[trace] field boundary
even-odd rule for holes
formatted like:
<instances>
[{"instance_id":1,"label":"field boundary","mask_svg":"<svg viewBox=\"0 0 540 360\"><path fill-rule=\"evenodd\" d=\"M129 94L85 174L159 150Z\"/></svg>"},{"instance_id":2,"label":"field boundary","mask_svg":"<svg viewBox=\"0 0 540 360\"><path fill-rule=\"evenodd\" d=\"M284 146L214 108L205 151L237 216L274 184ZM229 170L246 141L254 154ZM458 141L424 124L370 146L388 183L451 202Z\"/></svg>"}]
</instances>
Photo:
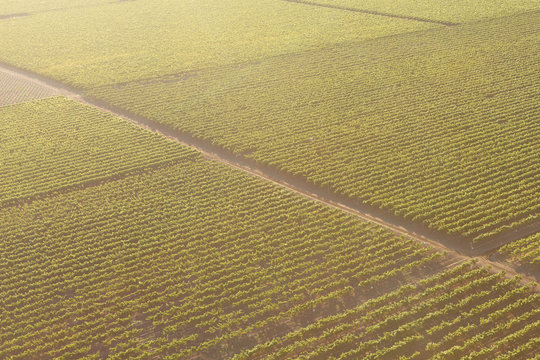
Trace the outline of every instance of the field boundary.
<instances>
[{"instance_id":1,"label":"field boundary","mask_svg":"<svg viewBox=\"0 0 540 360\"><path fill-rule=\"evenodd\" d=\"M22 12L20 13L16 13L6 14L0 15L0 20L7 20L22 17L28 16L32 15L30 13Z\"/></svg>"},{"instance_id":2,"label":"field boundary","mask_svg":"<svg viewBox=\"0 0 540 360\"><path fill-rule=\"evenodd\" d=\"M73 183L60 186L46 190L23 196L10 198L0 201L0 210L9 208L23 204L27 204L60 194L68 193L73 191L80 190L123 179L130 176L150 172L177 164L181 161L185 161L189 159L189 155L181 155L175 158L166 160L160 162L143 165L124 170L113 174L89 178Z\"/></svg>"},{"instance_id":3,"label":"field boundary","mask_svg":"<svg viewBox=\"0 0 540 360\"><path fill-rule=\"evenodd\" d=\"M381 12L373 10L361 9L343 6L328 4L314 2L310 1L302 0L281 0L287 2L320 7L333 9L360 13L370 15L380 16L400 19L420 22L427 23L431 23L450 27L460 25L460 23L456 23L419 17Z\"/></svg>"},{"instance_id":4,"label":"field boundary","mask_svg":"<svg viewBox=\"0 0 540 360\"><path fill-rule=\"evenodd\" d=\"M22 100L15 102L7 104L2 104L0 105L0 109L3 108L11 106L14 106L22 104L33 101L42 100L57 97L62 95L58 94L52 94L46 96L33 98Z\"/></svg>"},{"instance_id":5,"label":"field boundary","mask_svg":"<svg viewBox=\"0 0 540 360\"><path fill-rule=\"evenodd\" d=\"M7 106L14 105L34 100L47 98L57 96L58 94L58 90L50 87L39 84L34 81L26 79L21 79L20 76L4 70L0 67L0 108Z\"/></svg>"},{"instance_id":6,"label":"field boundary","mask_svg":"<svg viewBox=\"0 0 540 360\"><path fill-rule=\"evenodd\" d=\"M51 8L32 11L6 14L0 14L0 20L5 20L35 15L45 13L80 9L93 8L106 5L115 4L132 1L137 1L135 0L118 0L114 1L111 1L93 4L81 5L70 6L62 7L55 7Z\"/></svg>"},{"instance_id":7,"label":"field boundary","mask_svg":"<svg viewBox=\"0 0 540 360\"><path fill-rule=\"evenodd\" d=\"M91 97L83 97L84 102L110 112L118 116L198 151L207 157L281 186L310 199L347 212L368 221L387 228L398 234L414 238L419 241L435 245L441 250L449 250L464 256L471 257L481 256L491 253L506 244L525 237L540 231L540 222L536 221L522 226L520 228L503 232L486 242L472 247L469 239L459 235L452 236L430 228L419 222L413 222L388 211L336 193L329 189L310 182L304 177L287 173L277 168L265 165L243 156L237 155L210 141L198 138L189 133L174 129L167 125L161 124L141 116L126 111L119 107L111 105L104 101Z\"/></svg>"},{"instance_id":8,"label":"field boundary","mask_svg":"<svg viewBox=\"0 0 540 360\"><path fill-rule=\"evenodd\" d=\"M272 167L262 165L253 160L235 154L221 147L182 131L176 130L169 126L161 124L144 117L137 115L93 97L87 96L77 90L43 76L5 64L0 63L1 70L15 74L24 79L29 80L56 90L62 95L84 104L95 107L105 112L115 115L136 125L157 133L181 144L196 150L206 157L278 185L309 199L346 212L364 220L381 226L397 234L410 238L441 251L446 252L463 259L475 259L486 266L490 266L495 269L506 271L508 276L519 275L528 280L539 282L540 272L534 270L525 274L509 264L488 259L488 255L503 245L540 231L540 222L536 221L515 230L503 233L496 239L471 249L469 243L464 243L465 238L458 236L451 236L410 221L386 211L360 202L335 193L330 190L309 182L304 177L292 175Z\"/></svg>"}]
</instances>

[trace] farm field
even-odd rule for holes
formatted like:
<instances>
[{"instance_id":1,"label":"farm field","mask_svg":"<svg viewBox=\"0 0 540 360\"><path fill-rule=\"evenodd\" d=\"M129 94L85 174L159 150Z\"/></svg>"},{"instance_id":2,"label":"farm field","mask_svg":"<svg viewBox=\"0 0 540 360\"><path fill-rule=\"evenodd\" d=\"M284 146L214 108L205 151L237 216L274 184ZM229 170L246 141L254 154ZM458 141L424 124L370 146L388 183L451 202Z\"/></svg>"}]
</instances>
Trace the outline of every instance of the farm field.
<instances>
[{"instance_id":1,"label":"farm field","mask_svg":"<svg viewBox=\"0 0 540 360\"><path fill-rule=\"evenodd\" d=\"M359 9L397 15L444 21L455 23L463 23L479 21L492 18L503 17L519 14L536 10L540 10L540 5L538 1L534 0L481 1L453 0L436 3L426 0L406 0L402 1L384 0L305 0L306 3L321 4L325 4L355 9Z\"/></svg>"},{"instance_id":2,"label":"farm field","mask_svg":"<svg viewBox=\"0 0 540 360\"><path fill-rule=\"evenodd\" d=\"M404 286L381 297L373 299L341 313L324 318L298 330L243 352L233 359L285 359L291 358L310 359L389 359L393 358L410 359L510 359L533 357L540 343L540 339L536 337L540 326L539 309L540 296L526 286L518 287L515 279L502 280L500 275L491 275L482 269L471 269L469 264L465 264L421 281L417 284Z\"/></svg>"},{"instance_id":3,"label":"farm field","mask_svg":"<svg viewBox=\"0 0 540 360\"><path fill-rule=\"evenodd\" d=\"M190 156L188 152L160 136L149 132L127 122L89 106L83 105L63 97L56 97L19 104L0 107L0 162L2 169L0 176L0 207L22 201L62 188L81 186L105 178L122 176L127 173L141 171L151 167L162 166Z\"/></svg>"},{"instance_id":4,"label":"farm field","mask_svg":"<svg viewBox=\"0 0 540 360\"><path fill-rule=\"evenodd\" d=\"M504 254L509 256L513 259L521 263L526 264L533 264L540 265L540 232L513 242L504 246L499 249L499 253Z\"/></svg>"},{"instance_id":5,"label":"farm field","mask_svg":"<svg viewBox=\"0 0 540 360\"><path fill-rule=\"evenodd\" d=\"M112 2L109 0L72 0L68 1L64 0L27 0L23 1L15 0L1 0L0 16L5 16L11 14L19 14L27 16L32 14L44 12L59 11L62 9L69 9L81 7L86 7L103 5Z\"/></svg>"},{"instance_id":6,"label":"farm field","mask_svg":"<svg viewBox=\"0 0 540 360\"><path fill-rule=\"evenodd\" d=\"M52 90L36 84L30 81L25 81L16 76L0 70L0 106L25 102L31 100L58 95L57 91Z\"/></svg>"},{"instance_id":7,"label":"farm field","mask_svg":"<svg viewBox=\"0 0 540 360\"><path fill-rule=\"evenodd\" d=\"M540 114L538 103L540 96L540 11L508 18L498 19L452 28L436 29L338 46L331 49L274 57L255 64L234 65L93 89L87 93L136 114L218 145L236 154L295 175L333 191L474 244L482 244L528 224L539 223L540 211Z\"/></svg>"},{"instance_id":8,"label":"farm field","mask_svg":"<svg viewBox=\"0 0 540 360\"><path fill-rule=\"evenodd\" d=\"M194 358L201 356L215 359L250 356L276 349L272 339L279 339L318 359L345 349L358 351L352 323L369 328L369 347L361 349L375 359L399 348L413 350L432 342L428 351L442 358L463 349L452 350L441 329L432 329L440 319L450 321L454 313L466 308L462 318L446 324L460 342L467 333L480 337L485 333L495 334L488 343L451 343L502 356L512 350L530 355L538 324L538 294L515 279L506 279L502 273L494 274L470 264L453 266L457 259L342 212L317 203L189 151L175 142L168 142L185 156L175 163L118 178L103 177L103 181L82 187L56 190L37 198L1 207L2 240L0 244L0 358L20 359L35 358ZM87 111L77 115L82 120L90 120L98 112L60 97L27 103L35 107L36 103ZM331 331L320 339L312 339L309 344L298 343L298 334L322 324ZM86 121L96 132L83 132L77 140L82 147L101 130L103 138L109 131L98 122ZM145 141L156 144L145 152L161 157L160 148L165 140L155 137ZM136 130L126 122L115 137L127 137ZM334 349L332 333L349 335ZM377 310L377 321L364 315L366 307ZM431 335L410 335L417 330ZM407 299L395 305L391 299ZM31 121L22 114L18 121ZM124 149L111 150L119 156Z\"/></svg>"},{"instance_id":9,"label":"farm field","mask_svg":"<svg viewBox=\"0 0 540 360\"><path fill-rule=\"evenodd\" d=\"M0 360L76 359L203 360L337 359L388 360L520 360L539 359L540 329L540 4L537 0L450 1L264 0L245 2L231 0L0 0Z\"/></svg>"},{"instance_id":10,"label":"farm field","mask_svg":"<svg viewBox=\"0 0 540 360\"><path fill-rule=\"evenodd\" d=\"M343 43L429 28L438 25L345 12L331 12L309 6L300 7L283 1L259 0L246 7L244 1L230 0L207 0L203 2L169 0L151 1L95 2L95 6L72 7L67 0L63 2L67 10L42 12L26 16L0 21L0 37L2 41L1 61L42 74L76 87L87 88L147 78L234 63L258 61L263 58L293 52L322 48L337 43Z\"/></svg>"}]
</instances>

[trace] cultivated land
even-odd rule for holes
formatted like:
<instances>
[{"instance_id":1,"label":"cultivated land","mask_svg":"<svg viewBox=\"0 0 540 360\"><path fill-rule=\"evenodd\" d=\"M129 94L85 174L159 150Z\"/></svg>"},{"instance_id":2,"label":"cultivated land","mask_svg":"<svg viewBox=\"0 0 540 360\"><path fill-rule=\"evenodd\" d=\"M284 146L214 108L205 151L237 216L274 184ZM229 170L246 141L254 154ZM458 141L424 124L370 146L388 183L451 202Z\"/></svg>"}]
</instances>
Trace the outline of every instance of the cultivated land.
<instances>
[{"instance_id":1,"label":"cultivated land","mask_svg":"<svg viewBox=\"0 0 540 360\"><path fill-rule=\"evenodd\" d=\"M467 266L440 273L458 260L337 210L313 202L203 157L173 142L167 142L181 153L175 164L136 171L121 177L109 177L77 187L54 189L44 194L1 207L0 218L3 228L0 299L2 331L0 355L7 358L75 358L83 356L121 358L188 358L192 357L227 358L246 350L243 356L252 356L248 349L287 335L297 348L297 333L317 320L343 326L329 331L349 335L347 344L334 348L327 342L336 336L313 339L307 348L312 356L338 355L347 350L378 356L398 349L409 356L433 343L443 343L428 350L439 355L450 346L460 345L501 354L509 351L508 342L513 340L511 349L529 353L538 321L536 312L538 297L516 279L512 280ZM466 344L464 335L450 342L431 328L441 320L451 321L463 306L467 321L456 320L447 326L460 334L494 333L489 342ZM91 120L97 111L58 97L10 107L48 109L56 100L58 108L73 106L81 119ZM371 328L369 346L358 348L357 329L348 321L361 320L367 305L383 311L375 323L364 322L362 326ZM164 139L153 137L144 153L159 155ZM118 137L133 137L142 131L124 122ZM87 133L82 133L71 146L83 151L90 147ZM108 131L99 123L86 121L103 138ZM411 301L396 305L391 299L407 294ZM396 306L411 306L415 312L397 312ZM501 315L490 315L486 309L500 309ZM436 277L411 286L432 273ZM72 158L73 165L85 165L80 159ZM122 156L124 151L111 149L113 155ZM419 330L425 335L407 336ZM424 319L431 312L432 322ZM373 298L375 303L363 304Z\"/></svg>"},{"instance_id":2,"label":"cultivated land","mask_svg":"<svg viewBox=\"0 0 540 360\"><path fill-rule=\"evenodd\" d=\"M271 0L262 0L247 6L245 2L234 0L209 0L202 3L191 1L164 0L160 1L128 1L104 4L99 2L90 7L72 7L65 1L66 10L46 12L0 21L0 35L2 42L0 60L53 78L78 87L85 88L147 78L197 69L247 61L256 61L266 57L318 48L337 43L348 42L429 28L437 25L405 20L342 12L328 12L323 9Z\"/></svg>"},{"instance_id":3,"label":"cultivated land","mask_svg":"<svg viewBox=\"0 0 540 360\"><path fill-rule=\"evenodd\" d=\"M538 284L527 275L538 276L540 167L539 86L540 3L531 0L487 2L451 1L434 4L421 1L259 1L248 4L231 0L205 2L62 0L0 1L0 60L11 64L0 69L0 358L13 359L498 359L537 359L540 322Z\"/></svg>"},{"instance_id":4,"label":"cultivated land","mask_svg":"<svg viewBox=\"0 0 540 360\"><path fill-rule=\"evenodd\" d=\"M41 86L29 80L25 81L18 76L10 72L4 71L0 68L0 106L19 103L31 100L36 99L58 95L58 91L53 90L49 88Z\"/></svg>"},{"instance_id":5,"label":"cultivated land","mask_svg":"<svg viewBox=\"0 0 540 360\"><path fill-rule=\"evenodd\" d=\"M499 251L502 254L509 255L512 259L524 264L540 264L540 232L535 234L521 239L513 242L502 247Z\"/></svg>"},{"instance_id":6,"label":"cultivated land","mask_svg":"<svg viewBox=\"0 0 540 360\"><path fill-rule=\"evenodd\" d=\"M516 229L532 224L528 231L538 231L540 227L540 156L540 114L538 106L540 95L540 12L521 15L453 28L438 29L334 47L323 50L276 57L253 64L248 63L197 71L94 89L89 94L133 113L220 146L237 155L297 176L359 203L384 210L453 237L457 241L473 242L477 246L513 235Z\"/></svg>"},{"instance_id":7,"label":"cultivated land","mask_svg":"<svg viewBox=\"0 0 540 360\"><path fill-rule=\"evenodd\" d=\"M429 0L402 0L398 1L388 0L283 0L286 1L297 1L308 4L319 4L328 5L351 10L364 10L382 14L395 15L408 17L442 21L456 24L469 22L473 22L498 17L503 17L535 10L539 10L540 6L537 0L516 0L494 1L482 1L452 0L435 3Z\"/></svg>"},{"instance_id":8,"label":"cultivated land","mask_svg":"<svg viewBox=\"0 0 540 360\"><path fill-rule=\"evenodd\" d=\"M79 186L108 177L117 177L130 172L173 162L185 155L183 150L162 137L129 124L111 115L62 97L58 97L13 105L0 107L1 158L2 170L0 185L0 207L35 197L53 190Z\"/></svg>"}]
</instances>

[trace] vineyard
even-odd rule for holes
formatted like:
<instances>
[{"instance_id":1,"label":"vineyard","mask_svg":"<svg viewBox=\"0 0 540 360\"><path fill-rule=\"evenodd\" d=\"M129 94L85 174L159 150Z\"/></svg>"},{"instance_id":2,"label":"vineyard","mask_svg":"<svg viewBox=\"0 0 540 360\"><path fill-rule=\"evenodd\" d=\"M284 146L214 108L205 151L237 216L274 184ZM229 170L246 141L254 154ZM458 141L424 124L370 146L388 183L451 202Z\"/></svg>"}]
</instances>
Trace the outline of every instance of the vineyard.
<instances>
[{"instance_id":1,"label":"vineyard","mask_svg":"<svg viewBox=\"0 0 540 360\"><path fill-rule=\"evenodd\" d=\"M341 12L329 12L309 6L300 7L278 0L266 0L251 2L249 7L237 0L207 0L202 3L194 1L163 0L153 1L91 1L95 6L88 6L90 1L77 1L82 6L72 6L70 0L58 0L53 7L61 10L39 12L33 15L0 22L0 37L2 41L0 60L41 74L80 88L88 88L121 82L152 78L164 75L245 62L256 62L263 58L300 51L323 48L338 43L344 43L430 28L435 25L404 20ZM30 11L28 6L16 6L11 11ZM9 0L0 0L0 13L4 5ZM32 49L32 56L28 56L27 50ZM50 26L60 22L63 26Z\"/></svg>"},{"instance_id":2,"label":"vineyard","mask_svg":"<svg viewBox=\"0 0 540 360\"><path fill-rule=\"evenodd\" d=\"M408 34L342 46L326 50L272 58L257 64L236 65L194 72L181 77L171 76L95 89L90 94L129 111L214 143L238 155L254 159L262 165L274 167L366 204L383 209L436 230L478 244L506 234L525 225L540 222L540 156L540 113L537 106L540 93L539 53L540 12L459 27ZM407 64L405 73L401 64Z\"/></svg>"},{"instance_id":3,"label":"vineyard","mask_svg":"<svg viewBox=\"0 0 540 360\"><path fill-rule=\"evenodd\" d=\"M183 358L203 352L214 358L227 357L250 345L255 345L322 316L332 316L386 288L392 287L440 268L443 256L407 239L397 237L373 225L369 225L227 168L199 158L192 158L175 165L77 190L58 194L0 211L0 221L4 225L1 249L1 321L3 329L0 350L0 358L68 358L91 354L121 358L142 356ZM488 278L463 288L470 290L481 289L483 300L517 284L478 270ZM519 306L529 297L526 290L520 289L509 298ZM522 324L528 324L535 313L523 312ZM505 315L488 323L503 326Z\"/></svg>"},{"instance_id":4,"label":"vineyard","mask_svg":"<svg viewBox=\"0 0 540 360\"><path fill-rule=\"evenodd\" d=\"M540 232L535 234L521 239L513 242L502 247L499 251L502 254L509 255L513 259L525 264L535 264L540 265Z\"/></svg>"},{"instance_id":5,"label":"vineyard","mask_svg":"<svg viewBox=\"0 0 540 360\"><path fill-rule=\"evenodd\" d=\"M179 358L198 353L219 354L224 357L252 343L267 340L297 323L305 323L322 314L330 314L380 291L381 286L395 287L403 282L441 268L443 255L410 240L397 237L375 226L309 201L221 165L193 156L177 164L79 189L54 193L37 200L1 210L0 218L3 228L0 256L0 322L3 328L0 341L0 358L66 358L94 354L121 358L150 355L158 358L174 354Z\"/></svg>"},{"instance_id":6,"label":"vineyard","mask_svg":"<svg viewBox=\"0 0 540 360\"><path fill-rule=\"evenodd\" d=\"M539 10L540 4L535 0L480 1L453 0L437 3L426 0L402 0L398 1L392 0L302 0L307 3L318 4L325 4L347 8L375 11L381 13L424 18L429 19L445 21L455 23L471 22L498 17L504 17L535 10Z\"/></svg>"},{"instance_id":7,"label":"vineyard","mask_svg":"<svg viewBox=\"0 0 540 360\"><path fill-rule=\"evenodd\" d=\"M54 91L38 85L30 81L25 81L13 75L0 71L0 106L24 102L30 100L53 96L58 94Z\"/></svg>"},{"instance_id":8,"label":"vineyard","mask_svg":"<svg viewBox=\"0 0 540 360\"><path fill-rule=\"evenodd\" d=\"M164 147L177 156L176 162L119 177L102 176L101 181L80 187L55 189L32 200L1 208L2 239L0 243L0 358L20 359L41 358L152 358L181 359L205 356L215 359L232 357L257 358L263 355L285 359L291 354L323 359L330 355L356 358L361 353L372 358L387 357L406 348L413 359L421 349L443 358L472 349L482 354L529 353L537 340L533 335L540 319L537 311L538 295L515 279L508 279L467 263L444 271L455 259L346 214L308 200L256 178L208 160L173 143L145 133L123 121L63 98L52 98L4 108L12 111L4 120L34 123L27 109L40 110L45 120L49 109L58 109L54 123L68 124L75 117L87 127L68 146L84 150L92 139L112 136L110 126L117 126L116 139L139 135L145 146L144 157L161 162ZM121 157L126 149L109 147L111 157ZM109 118L109 127L104 126L101 117ZM491 342L479 341L489 333ZM71 109L61 119L61 110ZM74 165L85 165L73 157Z\"/></svg>"},{"instance_id":9,"label":"vineyard","mask_svg":"<svg viewBox=\"0 0 540 360\"><path fill-rule=\"evenodd\" d=\"M428 2L424 0L260 0L248 3L231 0L180 1L172 0L0 0L0 359L269 360L376 360L517 360L540 359L540 201L540 4L537 0L464 1Z\"/></svg>"},{"instance_id":10,"label":"vineyard","mask_svg":"<svg viewBox=\"0 0 540 360\"><path fill-rule=\"evenodd\" d=\"M534 355L540 344L540 339L536 337L540 329L540 295L526 286L519 286L516 279L503 280L500 274L491 275L482 269L471 269L469 264L465 264L421 281L417 284L404 286L381 297L370 300L361 305L319 320L303 328L241 353L233 359L286 359L290 358L307 359L390 359L394 358L407 359L508 359L524 358Z\"/></svg>"},{"instance_id":11,"label":"vineyard","mask_svg":"<svg viewBox=\"0 0 540 360\"><path fill-rule=\"evenodd\" d=\"M111 115L62 97L55 97L0 108L0 132L2 139L0 150L0 161L2 168L0 176L0 208L59 189L80 186L105 178L122 176L130 172L136 172L150 167L163 166L191 156L188 151L165 139L126 122Z\"/></svg>"}]
</instances>

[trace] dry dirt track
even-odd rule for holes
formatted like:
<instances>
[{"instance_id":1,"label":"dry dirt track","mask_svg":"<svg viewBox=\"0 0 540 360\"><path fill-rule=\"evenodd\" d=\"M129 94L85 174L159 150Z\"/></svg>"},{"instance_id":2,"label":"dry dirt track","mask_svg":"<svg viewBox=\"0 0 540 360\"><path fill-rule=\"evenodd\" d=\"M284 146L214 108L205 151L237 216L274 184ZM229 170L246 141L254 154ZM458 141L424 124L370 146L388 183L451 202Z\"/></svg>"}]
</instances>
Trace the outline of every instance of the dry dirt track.
<instances>
[{"instance_id":1,"label":"dry dirt track","mask_svg":"<svg viewBox=\"0 0 540 360\"><path fill-rule=\"evenodd\" d=\"M418 17L387 13L378 11L362 9L344 6L335 5L323 3L318 3L313 1L301 0L282 0L287 2L300 4L304 5L320 7L339 10L359 13L371 15L387 17L420 22L438 24L436 25L452 26L456 26L460 24L456 23L445 21Z\"/></svg>"},{"instance_id":2,"label":"dry dirt track","mask_svg":"<svg viewBox=\"0 0 540 360\"><path fill-rule=\"evenodd\" d=\"M118 116L137 125L158 133L170 139L197 150L207 157L288 189L305 197L346 212L365 220L382 226L396 233L413 239L426 245L445 252L459 262L474 259L479 263L496 271L504 270L508 278L519 274L525 282L538 282L539 276L536 270L527 274L517 269L513 264L492 260L486 255L505 243L518 239L530 233L540 231L540 224L529 225L526 231L513 232L483 248L471 249L460 245L456 240L437 232L409 222L399 217L369 206L363 205L312 184L301 178L282 173L278 170L262 166L249 159L238 157L231 153L210 143L194 138L188 134L177 131L142 117L132 114L93 98L88 97L76 90L42 76L4 64L0 64L0 71L20 78L25 81L31 81L58 94Z\"/></svg>"}]
</instances>

